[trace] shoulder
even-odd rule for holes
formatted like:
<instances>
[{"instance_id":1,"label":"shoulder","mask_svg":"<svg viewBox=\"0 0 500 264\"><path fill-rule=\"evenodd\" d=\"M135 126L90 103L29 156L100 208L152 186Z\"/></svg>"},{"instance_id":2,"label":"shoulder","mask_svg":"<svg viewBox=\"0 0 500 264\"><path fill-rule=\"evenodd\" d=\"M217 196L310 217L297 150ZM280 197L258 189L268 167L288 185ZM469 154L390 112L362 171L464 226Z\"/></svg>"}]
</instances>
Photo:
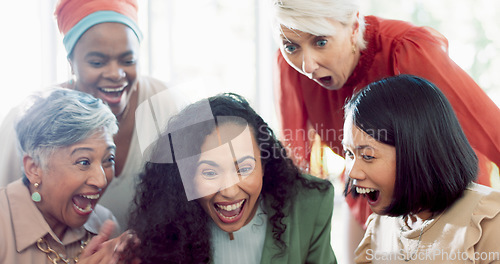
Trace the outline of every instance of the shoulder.
<instances>
[{"instance_id":1,"label":"shoulder","mask_svg":"<svg viewBox=\"0 0 500 264\"><path fill-rule=\"evenodd\" d=\"M152 112L157 119L158 119L159 125L163 125L172 115L178 113L183 108L189 104L190 100L180 91L174 87L168 87L166 83L152 77L146 76L141 76L138 81L139 91L139 105L136 111L136 116L145 116L150 117Z\"/></svg>"},{"instance_id":2,"label":"shoulder","mask_svg":"<svg viewBox=\"0 0 500 264\"><path fill-rule=\"evenodd\" d=\"M438 46L443 47L447 50L448 44L447 39L440 33L436 30L430 27L422 26L417 26L409 22L399 20L395 20L385 19L377 17L372 17L377 21L379 25L379 31L378 33L381 41L389 41L398 43L427 43L438 44Z\"/></svg>"},{"instance_id":3,"label":"shoulder","mask_svg":"<svg viewBox=\"0 0 500 264\"><path fill-rule=\"evenodd\" d=\"M450 217L457 219L462 219L467 220L462 224L468 226L466 235L464 239L465 249L473 248L477 251L480 249L488 250L493 249L499 252L500 246L497 242L500 232L499 225L500 227L500 191L496 190L492 188L474 183L471 183L462 196L449 210Z\"/></svg>"},{"instance_id":4,"label":"shoulder","mask_svg":"<svg viewBox=\"0 0 500 264\"><path fill-rule=\"evenodd\" d=\"M301 195L310 197L314 197L322 199L327 197L331 197L333 200L334 194L334 189L332 183L327 180L323 179L307 174L301 174L301 177L305 179L307 181L306 182L320 186L320 189L316 188L309 188L300 184L298 184L299 188L299 196Z\"/></svg>"},{"instance_id":5,"label":"shoulder","mask_svg":"<svg viewBox=\"0 0 500 264\"><path fill-rule=\"evenodd\" d=\"M139 91L140 95L146 95L144 96L149 97L167 89L168 88L166 83L160 80L150 76L146 76L142 75L143 76L138 77L137 82L139 87Z\"/></svg>"},{"instance_id":6,"label":"shoulder","mask_svg":"<svg viewBox=\"0 0 500 264\"><path fill-rule=\"evenodd\" d=\"M298 213L298 216L313 219L316 217L321 217L323 215L326 217L331 215L333 211L334 201L334 188L330 182L307 174L303 174L302 177L306 179L307 182L319 184L320 188L321 189L304 186L299 183L297 196L293 199L292 210L295 212L291 214Z\"/></svg>"}]
</instances>

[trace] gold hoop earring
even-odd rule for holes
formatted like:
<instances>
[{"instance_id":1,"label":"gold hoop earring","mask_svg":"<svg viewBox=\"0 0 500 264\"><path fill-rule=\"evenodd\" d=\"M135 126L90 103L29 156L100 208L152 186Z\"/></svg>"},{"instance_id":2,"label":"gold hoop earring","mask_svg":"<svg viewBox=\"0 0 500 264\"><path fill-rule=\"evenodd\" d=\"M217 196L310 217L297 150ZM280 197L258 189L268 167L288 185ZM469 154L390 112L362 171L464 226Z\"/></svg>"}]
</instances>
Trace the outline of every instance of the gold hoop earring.
<instances>
[{"instance_id":1,"label":"gold hoop earring","mask_svg":"<svg viewBox=\"0 0 500 264\"><path fill-rule=\"evenodd\" d=\"M356 47L354 43L352 46L352 54L355 54L356 52Z\"/></svg>"},{"instance_id":2,"label":"gold hoop earring","mask_svg":"<svg viewBox=\"0 0 500 264\"><path fill-rule=\"evenodd\" d=\"M33 201L37 203L41 201L41 196L39 192L37 191L36 191L32 193L31 198ZM37 189L39 187L39 183L35 183L33 184L35 189Z\"/></svg>"}]
</instances>

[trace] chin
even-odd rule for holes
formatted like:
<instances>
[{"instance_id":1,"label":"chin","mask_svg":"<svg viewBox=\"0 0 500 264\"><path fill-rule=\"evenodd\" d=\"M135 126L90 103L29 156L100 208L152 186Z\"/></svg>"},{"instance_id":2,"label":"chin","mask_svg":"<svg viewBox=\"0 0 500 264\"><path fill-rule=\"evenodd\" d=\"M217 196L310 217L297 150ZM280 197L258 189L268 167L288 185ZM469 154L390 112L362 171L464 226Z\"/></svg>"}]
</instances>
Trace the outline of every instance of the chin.
<instances>
[{"instance_id":1,"label":"chin","mask_svg":"<svg viewBox=\"0 0 500 264\"><path fill-rule=\"evenodd\" d=\"M339 90L343 87L339 87L334 85L329 85L327 86L320 83L319 84L320 86L328 90Z\"/></svg>"},{"instance_id":2,"label":"chin","mask_svg":"<svg viewBox=\"0 0 500 264\"><path fill-rule=\"evenodd\" d=\"M241 229L242 227L237 224L235 225L230 225L218 223L218 227L225 232L230 233L235 232Z\"/></svg>"}]
</instances>

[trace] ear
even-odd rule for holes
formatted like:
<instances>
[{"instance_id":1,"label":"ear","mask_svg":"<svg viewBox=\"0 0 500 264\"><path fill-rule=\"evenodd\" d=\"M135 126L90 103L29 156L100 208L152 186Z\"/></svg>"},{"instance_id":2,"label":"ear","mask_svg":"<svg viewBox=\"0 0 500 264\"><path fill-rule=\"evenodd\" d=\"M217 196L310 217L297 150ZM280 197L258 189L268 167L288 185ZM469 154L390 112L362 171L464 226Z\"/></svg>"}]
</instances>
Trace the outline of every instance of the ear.
<instances>
[{"instance_id":1,"label":"ear","mask_svg":"<svg viewBox=\"0 0 500 264\"><path fill-rule=\"evenodd\" d=\"M351 39L353 43L356 43L357 39L357 37L359 29L359 10L356 14L356 18L353 22L352 27L352 32Z\"/></svg>"},{"instance_id":2,"label":"ear","mask_svg":"<svg viewBox=\"0 0 500 264\"><path fill-rule=\"evenodd\" d=\"M72 59L68 58L67 59L70 66L72 76L73 74L74 76L74 68Z\"/></svg>"},{"instance_id":3,"label":"ear","mask_svg":"<svg viewBox=\"0 0 500 264\"><path fill-rule=\"evenodd\" d=\"M23 158L23 162L24 170L26 176L30 182L31 183L41 183L42 181L42 176L41 178L42 173L41 166L35 162L35 161L31 156L27 155L26 154Z\"/></svg>"}]
</instances>

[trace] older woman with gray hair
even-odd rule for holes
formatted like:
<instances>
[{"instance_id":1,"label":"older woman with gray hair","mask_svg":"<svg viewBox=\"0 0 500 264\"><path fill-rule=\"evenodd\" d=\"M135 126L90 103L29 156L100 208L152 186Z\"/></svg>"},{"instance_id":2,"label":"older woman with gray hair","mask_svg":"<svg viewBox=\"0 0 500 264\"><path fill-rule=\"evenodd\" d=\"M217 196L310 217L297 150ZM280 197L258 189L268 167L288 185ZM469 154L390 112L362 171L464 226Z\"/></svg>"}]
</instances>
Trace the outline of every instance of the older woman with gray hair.
<instances>
[{"instance_id":1,"label":"older woman with gray hair","mask_svg":"<svg viewBox=\"0 0 500 264\"><path fill-rule=\"evenodd\" d=\"M498 173L491 174L492 162L500 166L500 131L495 126L500 123L500 110L468 74L452 61L448 54L448 43L446 38L434 29L416 26L404 21L391 20L373 16L364 16L360 12L360 0L271 0L275 35L279 40L280 51L277 57L277 71L275 72L278 108L281 116L281 124L285 142L292 151L296 161L315 172L316 164L323 164L321 159L314 159L317 155L314 140L319 136L321 143L329 147L338 154L342 155L343 151L341 143L344 111L343 106L347 98L351 97L354 91L382 78L402 74L410 74L420 76L434 83L447 97L451 103L468 138L480 159L479 183L491 186L490 177L499 177ZM347 198L353 214L361 227L371 212L365 200Z\"/></svg>"},{"instance_id":2,"label":"older woman with gray hair","mask_svg":"<svg viewBox=\"0 0 500 264\"><path fill-rule=\"evenodd\" d=\"M48 96L35 96L31 106L17 123L16 130L23 154L24 177L0 189L0 256L0 263L116 263L118 256L113 253L130 234L125 234L119 238L107 241L109 237L113 237L113 225L108 220L117 221L109 210L96 204L114 175L115 144L112 137L118 130L116 118L108 107L99 99L85 93L63 89L51 90Z\"/></svg>"}]
</instances>

